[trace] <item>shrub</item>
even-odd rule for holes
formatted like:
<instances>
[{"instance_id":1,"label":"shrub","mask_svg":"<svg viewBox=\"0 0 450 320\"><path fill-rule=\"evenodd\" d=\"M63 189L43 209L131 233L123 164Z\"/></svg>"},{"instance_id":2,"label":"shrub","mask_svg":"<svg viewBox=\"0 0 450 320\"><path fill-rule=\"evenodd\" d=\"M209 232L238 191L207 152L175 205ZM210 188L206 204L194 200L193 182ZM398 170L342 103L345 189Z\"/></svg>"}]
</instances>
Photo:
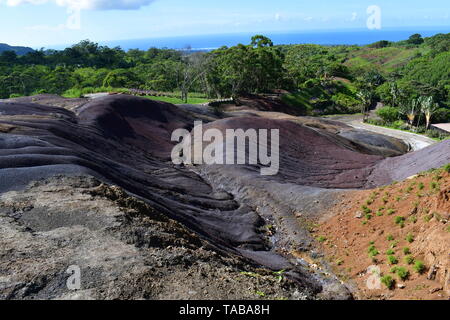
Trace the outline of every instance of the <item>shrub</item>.
<instances>
[{"instance_id":1,"label":"shrub","mask_svg":"<svg viewBox=\"0 0 450 320\"><path fill-rule=\"evenodd\" d=\"M388 241L392 241L395 240L394 236L392 235L388 235L387 239Z\"/></svg>"},{"instance_id":2,"label":"shrub","mask_svg":"<svg viewBox=\"0 0 450 320\"><path fill-rule=\"evenodd\" d=\"M405 221L405 218L400 216L399 216L395 218L395 224L399 225L403 225Z\"/></svg>"},{"instance_id":3,"label":"shrub","mask_svg":"<svg viewBox=\"0 0 450 320\"><path fill-rule=\"evenodd\" d=\"M406 123L402 120L398 120L392 123L392 127L396 129L405 130L409 129L409 127L407 123Z\"/></svg>"},{"instance_id":4,"label":"shrub","mask_svg":"<svg viewBox=\"0 0 450 320\"><path fill-rule=\"evenodd\" d=\"M408 263L406 264L410 265L414 263L414 259L413 256L409 255L407 255L407 257L406 255L404 259L405 263Z\"/></svg>"},{"instance_id":5,"label":"shrub","mask_svg":"<svg viewBox=\"0 0 450 320\"><path fill-rule=\"evenodd\" d=\"M417 273L422 274L424 273L425 269L425 264L421 261L416 261L414 267L414 269Z\"/></svg>"},{"instance_id":6,"label":"shrub","mask_svg":"<svg viewBox=\"0 0 450 320\"><path fill-rule=\"evenodd\" d=\"M372 212L372 210L366 206L362 206L362 211L363 209L364 214L371 214Z\"/></svg>"},{"instance_id":7,"label":"shrub","mask_svg":"<svg viewBox=\"0 0 450 320\"><path fill-rule=\"evenodd\" d=\"M396 121L397 120L398 120L400 114L398 109L393 107L384 107L377 110L377 115L387 123L391 123Z\"/></svg>"},{"instance_id":8,"label":"shrub","mask_svg":"<svg viewBox=\"0 0 450 320\"><path fill-rule=\"evenodd\" d=\"M409 255L411 252L410 248L409 247L405 247L404 249L403 247L403 252L405 255Z\"/></svg>"},{"instance_id":9,"label":"shrub","mask_svg":"<svg viewBox=\"0 0 450 320\"><path fill-rule=\"evenodd\" d=\"M434 122L435 123L445 123L450 122L450 109L445 108L441 108L437 110L433 116Z\"/></svg>"},{"instance_id":10,"label":"shrub","mask_svg":"<svg viewBox=\"0 0 450 320\"><path fill-rule=\"evenodd\" d=\"M444 166L443 169L445 171L448 173L450 173L450 164L448 164Z\"/></svg>"},{"instance_id":11,"label":"shrub","mask_svg":"<svg viewBox=\"0 0 450 320\"><path fill-rule=\"evenodd\" d=\"M398 277L402 280L406 280L409 276L410 274L408 270L406 268L402 267L398 267L397 269L396 267L396 273Z\"/></svg>"},{"instance_id":12,"label":"shrub","mask_svg":"<svg viewBox=\"0 0 450 320\"><path fill-rule=\"evenodd\" d=\"M388 209L387 213L388 215L392 215L396 213L397 212L393 209Z\"/></svg>"},{"instance_id":13,"label":"shrub","mask_svg":"<svg viewBox=\"0 0 450 320\"><path fill-rule=\"evenodd\" d=\"M410 233L409 233L406 238L406 242L407 241L410 243L414 242L414 236Z\"/></svg>"},{"instance_id":14,"label":"shrub","mask_svg":"<svg viewBox=\"0 0 450 320\"><path fill-rule=\"evenodd\" d=\"M368 250L369 257L374 258L375 256L379 255L379 252L374 245L371 245Z\"/></svg>"},{"instance_id":15,"label":"shrub","mask_svg":"<svg viewBox=\"0 0 450 320\"><path fill-rule=\"evenodd\" d=\"M391 255L390 256L389 254L388 259L389 264L393 265L398 264L398 260L395 256Z\"/></svg>"},{"instance_id":16,"label":"shrub","mask_svg":"<svg viewBox=\"0 0 450 320\"><path fill-rule=\"evenodd\" d=\"M394 255L395 253L396 252L392 249L390 249L385 253L388 255Z\"/></svg>"},{"instance_id":17,"label":"shrub","mask_svg":"<svg viewBox=\"0 0 450 320\"><path fill-rule=\"evenodd\" d=\"M392 243L391 241L390 247L392 248L396 248L398 244L398 241L393 241Z\"/></svg>"},{"instance_id":18,"label":"shrub","mask_svg":"<svg viewBox=\"0 0 450 320\"><path fill-rule=\"evenodd\" d=\"M80 89L72 88L67 90L63 93L63 97L70 98L80 98L82 95L82 91Z\"/></svg>"},{"instance_id":19,"label":"shrub","mask_svg":"<svg viewBox=\"0 0 450 320\"><path fill-rule=\"evenodd\" d=\"M394 279L390 276L386 275L388 276L383 276L381 279L381 281L388 289L392 289L393 288L395 283Z\"/></svg>"},{"instance_id":20,"label":"shrub","mask_svg":"<svg viewBox=\"0 0 450 320\"><path fill-rule=\"evenodd\" d=\"M322 243L326 241L327 239L327 238L323 236L319 236L317 239L317 241L321 242Z\"/></svg>"}]
</instances>

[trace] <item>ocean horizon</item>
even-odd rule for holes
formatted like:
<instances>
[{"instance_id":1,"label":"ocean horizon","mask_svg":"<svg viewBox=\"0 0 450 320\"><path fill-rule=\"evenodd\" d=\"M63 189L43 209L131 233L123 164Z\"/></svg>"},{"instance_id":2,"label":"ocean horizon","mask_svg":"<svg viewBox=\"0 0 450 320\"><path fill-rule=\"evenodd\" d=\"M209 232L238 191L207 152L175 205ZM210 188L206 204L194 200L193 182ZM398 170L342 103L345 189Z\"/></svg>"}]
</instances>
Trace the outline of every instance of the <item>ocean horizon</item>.
<instances>
[{"instance_id":1,"label":"ocean horizon","mask_svg":"<svg viewBox=\"0 0 450 320\"><path fill-rule=\"evenodd\" d=\"M365 29L343 30L332 30L328 31L324 30L291 32L262 32L246 33L201 35L153 38L124 40L106 41L100 41L99 44L111 47L115 47L119 46L125 50L135 49L146 50L153 47L160 48L166 48L179 50L189 48L193 50L213 50L225 46L233 46L240 43L245 44L249 44L252 36L256 34L262 34L270 38L277 45L306 44L331 45L367 45L381 40L396 41L407 40L411 34L419 33L424 37L428 37L440 33L450 33L450 26L444 26L442 27L432 27L428 28L420 27L415 28L371 30ZM52 47L54 49L62 49L68 46L61 45Z\"/></svg>"}]
</instances>

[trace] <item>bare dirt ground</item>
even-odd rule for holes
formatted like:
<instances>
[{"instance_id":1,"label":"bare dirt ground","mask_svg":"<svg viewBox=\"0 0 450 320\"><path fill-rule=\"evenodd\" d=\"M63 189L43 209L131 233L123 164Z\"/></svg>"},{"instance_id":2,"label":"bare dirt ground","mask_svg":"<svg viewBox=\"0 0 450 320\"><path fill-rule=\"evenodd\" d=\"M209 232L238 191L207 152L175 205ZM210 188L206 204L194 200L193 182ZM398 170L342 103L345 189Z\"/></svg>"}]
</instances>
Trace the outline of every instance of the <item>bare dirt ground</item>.
<instances>
[{"instance_id":1,"label":"bare dirt ground","mask_svg":"<svg viewBox=\"0 0 450 320\"><path fill-rule=\"evenodd\" d=\"M315 231L316 238L322 243L322 247L335 271L344 280L354 284L354 295L361 299L449 299L450 295L450 197L450 174L436 169L434 172L420 175L404 182L372 190L355 192L331 210L319 223ZM377 281L377 277L388 275L396 281L391 291L382 283L380 289L375 289L370 285ZM409 274L404 280L391 271L396 267L404 267ZM416 261L424 261L425 269L421 274L414 269ZM373 274L373 267L378 268L381 274ZM395 257L394 261L389 261L388 255ZM408 256L412 261L405 261Z\"/></svg>"},{"instance_id":2,"label":"bare dirt ground","mask_svg":"<svg viewBox=\"0 0 450 320\"><path fill-rule=\"evenodd\" d=\"M0 196L0 299L181 299L185 300L212 299L306 299L311 297L298 289L294 282L287 280L282 273L277 274L266 269L258 269L236 256L220 254L200 237L180 224L156 211L145 203L126 194L121 188L104 184L92 177L80 176L67 177L59 176L30 184L25 190L5 193ZM81 267L81 290L71 292L66 285L67 275L66 270L74 264Z\"/></svg>"}]
</instances>

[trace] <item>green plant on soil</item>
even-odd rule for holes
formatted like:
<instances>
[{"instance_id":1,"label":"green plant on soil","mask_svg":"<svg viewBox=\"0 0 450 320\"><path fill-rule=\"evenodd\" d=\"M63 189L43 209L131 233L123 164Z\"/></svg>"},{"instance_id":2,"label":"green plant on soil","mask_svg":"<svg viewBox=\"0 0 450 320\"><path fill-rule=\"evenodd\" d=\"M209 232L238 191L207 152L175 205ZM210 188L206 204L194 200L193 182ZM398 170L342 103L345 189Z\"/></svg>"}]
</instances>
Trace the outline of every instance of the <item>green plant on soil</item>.
<instances>
[{"instance_id":1,"label":"green plant on soil","mask_svg":"<svg viewBox=\"0 0 450 320\"><path fill-rule=\"evenodd\" d=\"M407 263L409 265L413 264L414 262L414 257L411 255L407 255L407 257L406 255L404 259L405 263Z\"/></svg>"},{"instance_id":2,"label":"green plant on soil","mask_svg":"<svg viewBox=\"0 0 450 320\"><path fill-rule=\"evenodd\" d=\"M424 273L425 269L426 268L424 263L421 261L416 261L414 265L414 269L417 273L421 274Z\"/></svg>"},{"instance_id":3,"label":"green plant on soil","mask_svg":"<svg viewBox=\"0 0 450 320\"><path fill-rule=\"evenodd\" d=\"M396 272L395 272L397 275L401 280L407 280L410 274L408 270L406 268L402 267L397 267Z\"/></svg>"},{"instance_id":4,"label":"green plant on soil","mask_svg":"<svg viewBox=\"0 0 450 320\"><path fill-rule=\"evenodd\" d=\"M388 257L388 262L389 264L394 265L398 263L398 259L395 256L391 255L389 256Z\"/></svg>"},{"instance_id":5,"label":"green plant on soil","mask_svg":"<svg viewBox=\"0 0 450 320\"><path fill-rule=\"evenodd\" d=\"M382 283L389 289L393 289L395 282L395 281L391 276L387 275L381 278L381 283Z\"/></svg>"},{"instance_id":6,"label":"green plant on soil","mask_svg":"<svg viewBox=\"0 0 450 320\"><path fill-rule=\"evenodd\" d=\"M372 212L372 210L366 206L362 206L361 208L362 208L364 214L371 214Z\"/></svg>"},{"instance_id":7,"label":"green plant on soil","mask_svg":"<svg viewBox=\"0 0 450 320\"><path fill-rule=\"evenodd\" d=\"M414 237L410 232L406 237L406 241L408 241L410 243L414 242Z\"/></svg>"},{"instance_id":8,"label":"green plant on soil","mask_svg":"<svg viewBox=\"0 0 450 320\"><path fill-rule=\"evenodd\" d=\"M399 216L394 219L396 225L401 225L399 226L404 227L405 219L404 217Z\"/></svg>"}]
</instances>

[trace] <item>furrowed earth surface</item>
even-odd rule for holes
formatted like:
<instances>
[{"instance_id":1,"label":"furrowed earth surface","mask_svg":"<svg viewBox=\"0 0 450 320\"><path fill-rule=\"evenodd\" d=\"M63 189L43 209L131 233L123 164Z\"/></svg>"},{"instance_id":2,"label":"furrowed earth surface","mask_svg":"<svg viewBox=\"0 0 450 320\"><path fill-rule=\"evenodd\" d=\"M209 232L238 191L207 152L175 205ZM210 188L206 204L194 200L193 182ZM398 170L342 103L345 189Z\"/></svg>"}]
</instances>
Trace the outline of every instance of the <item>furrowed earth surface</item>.
<instances>
[{"instance_id":1,"label":"furrowed earth surface","mask_svg":"<svg viewBox=\"0 0 450 320\"><path fill-rule=\"evenodd\" d=\"M322 250L310 233L312 222L358 189L367 189L404 179L419 172L450 163L450 140L414 153L406 154L408 147L398 140L355 130L338 122L298 117L257 110L217 113L186 106L179 106L123 95L115 95L90 100L70 100L44 96L0 102L0 217L0 297L4 299L71 299L75 298L126 299L261 299L348 299L353 296L351 288L334 274ZM195 120L203 120L207 129L280 129L280 173L275 176L260 176L260 165L174 165L169 157L174 144L171 140L173 130L181 128L192 130ZM82 290L71 292L66 287L67 267L78 264L82 271Z\"/></svg>"}]
</instances>

